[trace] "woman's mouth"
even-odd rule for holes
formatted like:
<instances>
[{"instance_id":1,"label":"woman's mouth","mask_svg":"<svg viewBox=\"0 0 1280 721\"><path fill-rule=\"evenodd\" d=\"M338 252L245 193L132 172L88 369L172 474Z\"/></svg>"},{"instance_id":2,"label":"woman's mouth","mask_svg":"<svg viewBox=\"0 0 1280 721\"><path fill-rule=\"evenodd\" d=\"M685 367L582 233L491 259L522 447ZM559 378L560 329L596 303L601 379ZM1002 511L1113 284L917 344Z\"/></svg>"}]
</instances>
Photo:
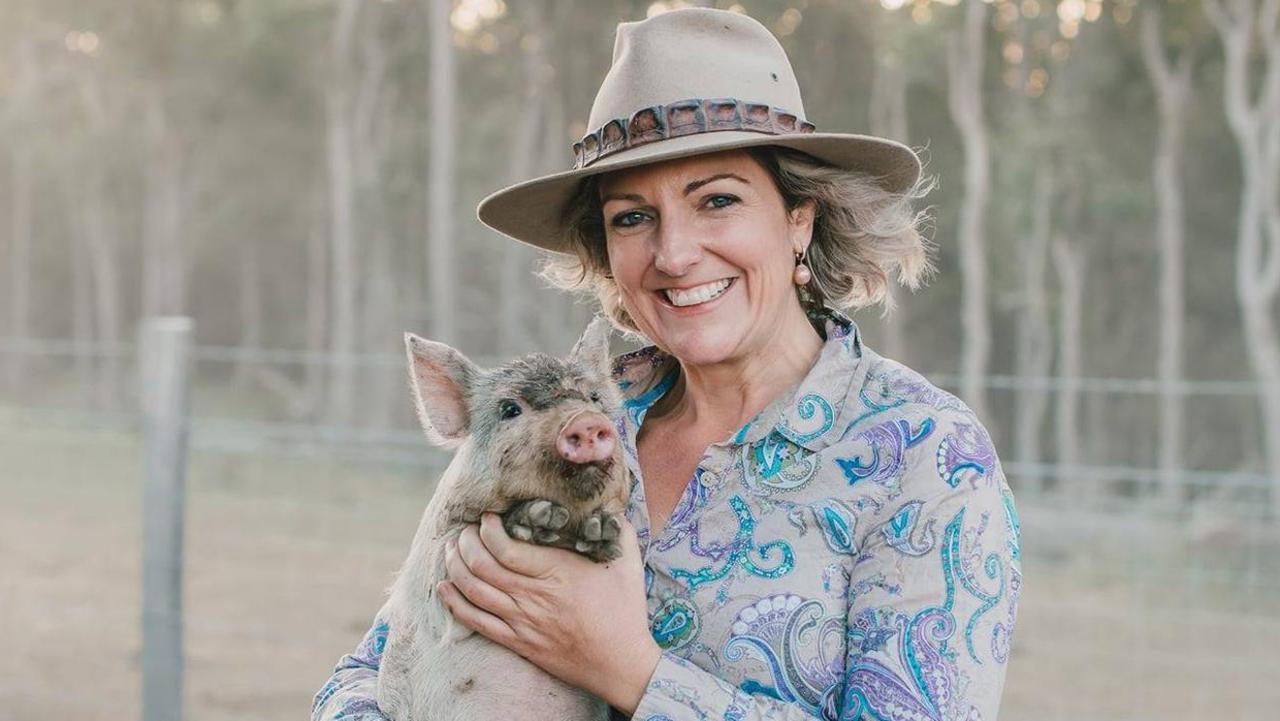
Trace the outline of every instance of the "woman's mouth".
<instances>
[{"instance_id":1,"label":"woman's mouth","mask_svg":"<svg viewBox=\"0 0 1280 721\"><path fill-rule=\"evenodd\" d=\"M709 302L723 295L733 283L734 278L725 278L689 288L680 289L672 288L663 289L660 293L667 302L676 307L680 308L698 305Z\"/></svg>"}]
</instances>

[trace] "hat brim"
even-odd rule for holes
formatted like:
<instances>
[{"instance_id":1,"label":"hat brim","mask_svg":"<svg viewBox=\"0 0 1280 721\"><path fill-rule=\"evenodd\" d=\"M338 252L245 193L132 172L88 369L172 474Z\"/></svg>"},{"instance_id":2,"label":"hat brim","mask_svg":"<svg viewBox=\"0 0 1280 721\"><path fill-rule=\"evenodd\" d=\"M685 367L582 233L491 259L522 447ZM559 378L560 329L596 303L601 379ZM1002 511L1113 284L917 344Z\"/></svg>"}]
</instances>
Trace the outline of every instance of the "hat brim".
<instances>
[{"instance_id":1,"label":"hat brim","mask_svg":"<svg viewBox=\"0 0 1280 721\"><path fill-rule=\"evenodd\" d=\"M658 141L607 156L584 168L559 172L515 184L494 192L480 202L477 208L477 217L485 225L518 241L552 252L569 253L563 219L566 204L573 198L583 178L675 158L733 149L769 145L800 150L836 167L869 173L889 192L903 192L915 186L922 169L918 155L906 146L890 139L856 134L814 133L779 135L734 130L703 133Z\"/></svg>"}]
</instances>

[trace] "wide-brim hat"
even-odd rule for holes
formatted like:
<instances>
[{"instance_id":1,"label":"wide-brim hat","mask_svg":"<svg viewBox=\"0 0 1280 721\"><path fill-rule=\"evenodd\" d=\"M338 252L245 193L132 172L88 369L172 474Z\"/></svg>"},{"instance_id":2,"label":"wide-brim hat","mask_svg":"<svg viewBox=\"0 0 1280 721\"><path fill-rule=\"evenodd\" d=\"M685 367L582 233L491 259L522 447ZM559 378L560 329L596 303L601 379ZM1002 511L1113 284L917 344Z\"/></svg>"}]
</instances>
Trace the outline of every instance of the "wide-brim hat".
<instances>
[{"instance_id":1,"label":"wide-brim hat","mask_svg":"<svg viewBox=\"0 0 1280 721\"><path fill-rule=\"evenodd\" d=\"M515 239L550 251L570 253L564 220L565 210L585 177L701 153L766 145L797 149L833 166L868 173L886 190L902 193L915 185L922 170L919 158L910 148L894 140L862 134L819 132L806 118L798 84L788 58L776 38L758 21L740 13L702 8L689 8L663 13L643 21L618 24L612 64L596 96L587 125L592 130L573 146L573 168L526 181L498 190L481 201L476 212L482 223Z\"/></svg>"}]
</instances>

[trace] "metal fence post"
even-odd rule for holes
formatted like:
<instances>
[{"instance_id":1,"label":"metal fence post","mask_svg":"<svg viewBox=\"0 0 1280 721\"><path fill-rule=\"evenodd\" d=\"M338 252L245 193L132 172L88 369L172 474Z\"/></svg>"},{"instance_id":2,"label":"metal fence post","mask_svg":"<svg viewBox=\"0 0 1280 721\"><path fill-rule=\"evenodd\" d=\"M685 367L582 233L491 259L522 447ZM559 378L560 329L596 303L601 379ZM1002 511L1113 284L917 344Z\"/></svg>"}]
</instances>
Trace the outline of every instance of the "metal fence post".
<instances>
[{"instance_id":1,"label":"metal fence post","mask_svg":"<svg viewBox=\"0 0 1280 721\"><path fill-rule=\"evenodd\" d=\"M140 330L138 362L142 417L143 482L142 721L180 721L182 714L183 649L182 579L186 452L189 423L189 380L192 355L192 320L186 316L145 318Z\"/></svg>"}]
</instances>

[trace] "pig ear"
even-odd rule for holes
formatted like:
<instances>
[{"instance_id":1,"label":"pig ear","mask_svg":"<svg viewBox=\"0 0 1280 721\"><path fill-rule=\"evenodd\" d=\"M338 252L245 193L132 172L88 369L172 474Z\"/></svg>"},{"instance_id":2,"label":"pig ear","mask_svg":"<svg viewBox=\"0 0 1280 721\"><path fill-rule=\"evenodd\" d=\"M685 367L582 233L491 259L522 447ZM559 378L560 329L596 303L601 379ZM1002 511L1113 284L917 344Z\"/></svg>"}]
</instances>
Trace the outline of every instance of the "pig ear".
<instances>
[{"instance_id":1,"label":"pig ear","mask_svg":"<svg viewBox=\"0 0 1280 721\"><path fill-rule=\"evenodd\" d=\"M595 369L607 378L611 375L611 358L609 350L609 342L611 326L609 321L601 316L595 316L588 326L571 351L570 358L583 363Z\"/></svg>"},{"instance_id":2,"label":"pig ear","mask_svg":"<svg viewBox=\"0 0 1280 721\"><path fill-rule=\"evenodd\" d=\"M434 444L449 447L459 444L470 432L470 420L468 406L472 385L480 374L479 369L462 354L448 345L423 339L411 333L405 333L411 387L418 416L427 437Z\"/></svg>"}]
</instances>

